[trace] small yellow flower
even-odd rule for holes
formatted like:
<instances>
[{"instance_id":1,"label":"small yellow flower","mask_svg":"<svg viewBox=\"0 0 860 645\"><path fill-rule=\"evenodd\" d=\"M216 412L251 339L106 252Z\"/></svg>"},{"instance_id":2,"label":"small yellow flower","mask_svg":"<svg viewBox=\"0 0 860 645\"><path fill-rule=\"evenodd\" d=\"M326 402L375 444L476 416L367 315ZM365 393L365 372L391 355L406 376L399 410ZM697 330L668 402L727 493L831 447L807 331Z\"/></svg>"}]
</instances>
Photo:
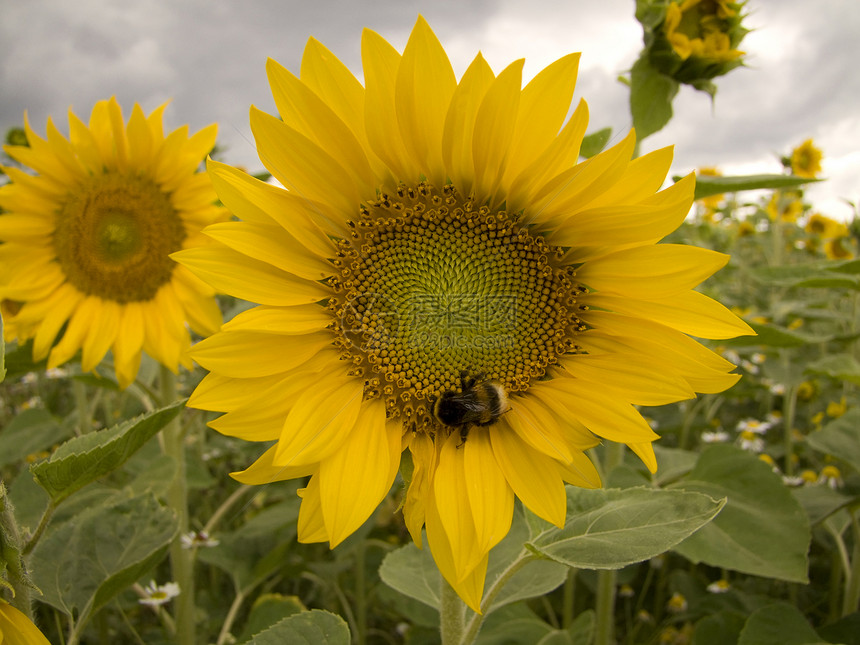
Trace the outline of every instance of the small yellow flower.
<instances>
[{"instance_id":1,"label":"small yellow flower","mask_svg":"<svg viewBox=\"0 0 860 645\"><path fill-rule=\"evenodd\" d=\"M799 401L810 401L816 394L818 390L816 383L812 381L803 381L798 385L796 394Z\"/></svg>"},{"instance_id":2,"label":"small yellow flower","mask_svg":"<svg viewBox=\"0 0 860 645\"><path fill-rule=\"evenodd\" d=\"M680 592L675 592L671 597L667 603L667 610L671 613L679 613L687 610L688 604L686 599Z\"/></svg>"},{"instance_id":3,"label":"small yellow flower","mask_svg":"<svg viewBox=\"0 0 860 645\"><path fill-rule=\"evenodd\" d=\"M743 220L738 223L736 234L739 238L752 236L755 235L756 231L755 225L751 222L747 220Z\"/></svg>"},{"instance_id":4,"label":"small yellow flower","mask_svg":"<svg viewBox=\"0 0 860 645\"><path fill-rule=\"evenodd\" d=\"M825 254L828 259L839 260L849 259L854 257L854 251L845 244L850 244L849 238L845 237L840 238L833 239L825 241L824 248Z\"/></svg>"},{"instance_id":5,"label":"small yellow flower","mask_svg":"<svg viewBox=\"0 0 860 645\"><path fill-rule=\"evenodd\" d=\"M842 487L843 483L841 472L836 466L828 465L823 467L820 473L818 481L820 481L826 484L831 488L834 489Z\"/></svg>"},{"instance_id":6,"label":"small yellow flower","mask_svg":"<svg viewBox=\"0 0 860 645\"><path fill-rule=\"evenodd\" d=\"M818 474L814 471L810 469L805 469L799 474L803 481L809 484L816 484L818 481Z\"/></svg>"},{"instance_id":7,"label":"small yellow flower","mask_svg":"<svg viewBox=\"0 0 860 645\"><path fill-rule=\"evenodd\" d=\"M724 198L724 194L720 193L721 194L712 195L699 200L701 204L705 207L706 211L705 215L706 219L713 216L713 212L719 207ZM698 169L697 176L716 177L722 176L722 172L717 167L703 167Z\"/></svg>"},{"instance_id":8,"label":"small yellow flower","mask_svg":"<svg viewBox=\"0 0 860 645\"><path fill-rule=\"evenodd\" d=\"M790 157L790 166L793 174L801 177L814 178L821 172L821 166L822 152L814 144L811 138L805 141L799 146L792 150Z\"/></svg>"},{"instance_id":9,"label":"small yellow flower","mask_svg":"<svg viewBox=\"0 0 860 645\"><path fill-rule=\"evenodd\" d=\"M0 644L5 645L50 645L49 641L33 623L20 611L0 598Z\"/></svg>"},{"instance_id":10,"label":"small yellow flower","mask_svg":"<svg viewBox=\"0 0 860 645\"><path fill-rule=\"evenodd\" d=\"M803 213L805 208L798 191L775 191L764 209L771 221L790 222L796 222Z\"/></svg>"},{"instance_id":11,"label":"small yellow flower","mask_svg":"<svg viewBox=\"0 0 860 645\"><path fill-rule=\"evenodd\" d=\"M839 402L832 401L827 404L826 411L827 416L834 418L838 418L845 414L847 410L847 402L845 397L843 396Z\"/></svg>"},{"instance_id":12,"label":"small yellow flower","mask_svg":"<svg viewBox=\"0 0 860 645\"><path fill-rule=\"evenodd\" d=\"M711 593L719 594L728 592L731 587L729 581L723 578L721 578L707 586L707 591Z\"/></svg>"},{"instance_id":13,"label":"small yellow flower","mask_svg":"<svg viewBox=\"0 0 860 645\"><path fill-rule=\"evenodd\" d=\"M814 213L810 215L804 228L805 232L824 238L834 238L848 235L848 227L843 223L818 213Z\"/></svg>"}]
</instances>

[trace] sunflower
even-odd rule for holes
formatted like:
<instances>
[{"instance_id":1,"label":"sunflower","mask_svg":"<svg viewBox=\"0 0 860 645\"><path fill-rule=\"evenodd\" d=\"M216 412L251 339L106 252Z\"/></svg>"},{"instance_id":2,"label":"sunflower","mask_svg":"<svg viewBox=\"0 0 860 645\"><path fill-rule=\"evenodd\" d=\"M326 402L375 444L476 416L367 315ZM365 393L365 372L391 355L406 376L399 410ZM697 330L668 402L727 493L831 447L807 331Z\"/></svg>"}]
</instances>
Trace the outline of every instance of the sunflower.
<instances>
[{"instance_id":1,"label":"sunflower","mask_svg":"<svg viewBox=\"0 0 860 645\"><path fill-rule=\"evenodd\" d=\"M797 176L808 178L815 178L821 171L821 167L822 151L814 145L813 139L808 139L792 150L789 161L791 172Z\"/></svg>"},{"instance_id":2,"label":"sunflower","mask_svg":"<svg viewBox=\"0 0 860 645\"><path fill-rule=\"evenodd\" d=\"M633 160L634 134L586 162L577 160L588 117L584 101L566 122L580 55L568 55L549 66L522 88L522 59L495 75L479 54L458 82L445 52L426 22L419 17L402 55L374 31L363 34L364 86L320 42L308 41L298 78L271 59L266 67L280 119L251 108L251 126L262 162L286 190L214 161L208 167L220 199L243 221L213 225L204 231L217 243L172 256L219 290L258 304L191 349L193 358L210 371L190 398L192 407L226 413L210 423L219 432L253 441L274 442L252 466L232 476L253 485L308 476L298 521L299 541L339 544L366 520L389 491L404 455L412 465L403 508L406 525L417 545L422 545L422 527L441 573L468 604L479 610L489 551L509 532L516 497L537 515L560 527L566 519L565 483L596 488L601 482L585 451L605 439L627 444L653 472L657 465L651 443L657 436L633 406L663 404L730 387L739 378L729 363L689 337L726 338L752 331L720 304L691 289L726 263L727 256L707 250L657 242L683 221L693 201L693 174L659 193L673 155L667 148ZM442 398L459 402L452 415L438 413Z\"/></svg>"},{"instance_id":3,"label":"sunflower","mask_svg":"<svg viewBox=\"0 0 860 645\"><path fill-rule=\"evenodd\" d=\"M200 163L214 145L217 128L214 124L189 137L187 125L165 136L162 123L163 104L147 117L136 103L127 124L115 98L95 104L88 126L69 111L70 139L66 139L48 119L46 140L34 133L24 115L28 146L4 146L5 153L34 173L11 167L2 168L11 181L0 189L0 209L8 210L0 218L0 263L0 298L7 321L7 340L33 340L33 360L47 359L50 368L69 361L82 349L82 370L91 371L111 349L117 380L124 389L136 378L143 350L175 373L180 363L190 368L186 352L191 343L186 323L198 334L209 335L218 329L222 318L212 289L168 256L173 252L209 243L200 229L228 217L226 210L214 204L217 198L206 173L198 171Z\"/></svg>"}]
</instances>

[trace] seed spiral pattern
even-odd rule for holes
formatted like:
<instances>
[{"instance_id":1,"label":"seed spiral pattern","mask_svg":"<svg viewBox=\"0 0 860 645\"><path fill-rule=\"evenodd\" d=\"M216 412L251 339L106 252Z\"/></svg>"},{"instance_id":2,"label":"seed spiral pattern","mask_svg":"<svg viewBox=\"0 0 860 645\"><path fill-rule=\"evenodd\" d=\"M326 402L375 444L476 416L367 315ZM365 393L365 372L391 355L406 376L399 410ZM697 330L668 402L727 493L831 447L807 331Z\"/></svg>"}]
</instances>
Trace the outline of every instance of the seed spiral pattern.
<instances>
[{"instance_id":1,"label":"seed spiral pattern","mask_svg":"<svg viewBox=\"0 0 860 645\"><path fill-rule=\"evenodd\" d=\"M424 181L416 186L400 185L393 195L383 193L361 208L359 220L349 222L351 238L340 241L334 264L340 272L328 281L338 295L328 303L336 319L335 328L343 357L355 364L354 374L366 377L365 398L384 397L389 417L401 416L416 429L433 429L432 402L442 391L459 389L461 370L500 382L507 392L525 391L533 379L540 379L561 354L575 351L574 336L585 328L577 315L576 295L586 289L573 281L574 269L562 263L564 249L552 246L517 223L517 218L501 210L492 212L485 206L477 207L449 184L440 191Z\"/></svg>"},{"instance_id":2,"label":"seed spiral pattern","mask_svg":"<svg viewBox=\"0 0 860 645\"><path fill-rule=\"evenodd\" d=\"M162 285L170 281L175 262L168 257L170 253L180 250L187 235L182 221L165 193L152 180L116 173L110 173L92 178L69 194L58 216L53 241L57 258L69 282L83 293L122 303L152 300Z\"/></svg>"}]
</instances>

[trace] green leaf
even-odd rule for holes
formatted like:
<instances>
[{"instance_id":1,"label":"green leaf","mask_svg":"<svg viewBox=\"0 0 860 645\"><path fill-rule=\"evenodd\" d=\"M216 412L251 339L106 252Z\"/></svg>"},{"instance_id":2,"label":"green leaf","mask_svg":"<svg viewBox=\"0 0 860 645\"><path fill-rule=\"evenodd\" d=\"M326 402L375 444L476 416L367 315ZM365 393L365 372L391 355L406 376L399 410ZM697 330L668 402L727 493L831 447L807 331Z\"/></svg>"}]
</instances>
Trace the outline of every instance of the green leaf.
<instances>
[{"instance_id":1,"label":"green leaf","mask_svg":"<svg viewBox=\"0 0 860 645\"><path fill-rule=\"evenodd\" d=\"M243 630L243 634L236 641L237 645L248 642L254 635L274 625L283 619L307 610L303 604L297 596L284 596L280 594L271 593L260 596L254 603L251 609L250 614Z\"/></svg>"},{"instance_id":2,"label":"green leaf","mask_svg":"<svg viewBox=\"0 0 860 645\"><path fill-rule=\"evenodd\" d=\"M737 612L727 611L723 611L707 616L696 623L695 630L691 645L725 645L729 643L736 643L745 623L745 617Z\"/></svg>"},{"instance_id":3,"label":"green leaf","mask_svg":"<svg viewBox=\"0 0 860 645\"><path fill-rule=\"evenodd\" d=\"M807 438L807 442L812 448L833 456L850 465L855 471L860 472L860 409L853 408L840 417L831 421L820 430L812 433Z\"/></svg>"},{"instance_id":4,"label":"green leaf","mask_svg":"<svg viewBox=\"0 0 860 645\"><path fill-rule=\"evenodd\" d=\"M389 586L403 594L420 601L438 610L439 602L440 575L427 546L420 550L412 543L386 554L379 571L380 578ZM520 600L545 595L562 584L567 574L567 567L547 560L532 560L517 571L493 599L493 603L483 611L486 615L505 605ZM490 553L486 578L488 585L498 578L514 561L526 554L523 545L529 537L529 528L522 513L516 511L509 534Z\"/></svg>"},{"instance_id":5,"label":"green leaf","mask_svg":"<svg viewBox=\"0 0 860 645\"><path fill-rule=\"evenodd\" d=\"M612 127L607 127L587 135L583 138L580 150L580 157L586 158L590 158L602 151L611 138L612 131Z\"/></svg>"},{"instance_id":6,"label":"green leaf","mask_svg":"<svg viewBox=\"0 0 860 645\"><path fill-rule=\"evenodd\" d=\"M821 180L788 175L774 174L759 174L761 175L738 176L697 176L695 195L696 200L718 194L739 192L748 190L771 189L784 189L793 188L808 183L816 182ZM681 177L678 176L673 178L676 182Z\"/></svg>"},{"instance_id":7,"label":"green leaf","mask_svg":"<svg viewBox=\"0 0 860 645\"><path fill-rule=\"evenodd\" d=\"M799 610L795 607L786 603L778 603L764 607L756 611L750 616L741 632L737 645L809 645L822 643L823 639L818 635Z\"/></svg>"},{"instance_id":8,"label":"green leaf","mask_svg":"<svg viewBox=\"0 0 860 645\"><path fill-rule=\"evenodd\" d=\"M750 327L756 332L756 336L743 336L724 341L725 344L737 347L742 346L796 347L813 344L818 344L832 340L831 336L815 336L791 330L770 324L749 323Z\"/></svg>"},{"instance_id":9,"label":"green leaf","mask_svg":"<svg viewBox=\"0 0 860 645\"><path fill-rule=\"evenodd\" d=\"M72 439L60 446L48 460L31 466L31 473L50 496L53 504L57 504L82 487L108 474L120 466L180 412L184 405L184 401L179 401L161 409L140 416L106 430L86 434Z\"/></svg>"},{"instance_id":10,"label":"green leaf","mask_svg":"<svg viewBox=\"0 0 860 645\"><path fill-rule=\"evenodd\" d=\"M665 552L714 519L724 504L705 494L677 490L673 491L643 488L590 490L568 487L567 521L563 529L549 528L530 542L528 548L543 556L572 567L588 569L618 569L633 563L645 560Z\"/></svg>"},{"instance_id":11,"label":"green leaf","mask_svg":"<svg viewBox=\"0 0 860 645\"><path fill-rule=\"evenodd\" d=\"M347 624L341 617L329 612L315 609L290 616L280 621L271 627L256 635L249 643L253 645L283 645L287 642L291 645L350 645L350 634Z\"/></svg>"},{"instance_id":12,"label":"green leaf","mask_svg":"<svg viewBox=\"0 0 860 645\"><path fill-rule=\"evenodd\" d=\"M815 361L807 366L805 372L810 374L821 375L840 380L847 381L856 385L860 385L860 363L854 357L849 354L834 354Z\"/></svg>"},{"instance_id":13,"label":"green leaf","mask_svg":"<svg viewBox=\"0 0 860 645\"><path fill-rule=\"evenodd\" d=\"M32 552L30 564L34 581L44 594L40 599L79 621L86 621L91 614L145 574L163 558L177 531L177 521L173 513L159 504L151 495L129 499L115 498L112 503L88 509L49 531Z\"/></svg>"},{"instance_id":14,"label":"green leaf","mask_svg":"<svg viewBox=\"0 0 860 645\"><path fill-rule=\"evenodd\" d=\"M807 551L811 537L809 521L800 505L770 466L753 455L733 446L711 445L704 449L692 473L670 487L728 499L725 507L716 519L676 547L675 551L692 561L751 574L798 582L807 582Z\"/></svg>"},{"instance_id":15,"label":"green leaf","mask_svg":"<svg viewBox=\"0 0 860 645\"><path fill-rule=\"evenodd\" d=\"M440 588L441 578L429 549L425 544L424 548L419 550L413 542L386 554L381 564L379 571L380 579L388 586L403 594L438 610L440 606Z\"/></svg>"},{"instance_id":16,"label":"green leaf","mask_svg":"<svg viewBox=\"0 0 860 645\"><path fill-rule=\"evenodd\" d=\"M0 442L3 446L0 458L0 467L23 461L26 457L49 449L54 445L67 438L71 433L71 429L63 428L47 410L40 408L32 408L21 412L4 428L0 432Z\"/></svg>"},{"instance_id":17,"label":"green leaf","mask_svg":"<svg viewBox=\"0 0 860 645\"><path fill-rule=\"evenodd\" d=\"M772 267L762 267L751 271L752 277L757 281L766 285L789 287L830 288L841 288L860 289L860 275L838 272L833 266L817 264L808 264Z\"/></svg>"},{"instance_id":18,"label":"green leaf","mask_svg":"<svg viewBox=\"0 0 860 645\"><path fill-rule=\"evenodd\" d=\"M860 645L860 612L855 612L846 616L835 622L819 627L818 632L823 637L830 643L839 643L843 645Z\"/></svg>"},{"instance_id":19,"label":"green leaf","mask_svg":"<svg viewBox=\"0 0 860 645\"><path fill-rule=\"evenodd\" d=\"M804 509L809 518L810 524L814 526L853 502L854 499L826 486L814 485L808 486L804 485L790 489L792 493Z\"/></svg>"},{"instance_id":20,"label":"green leaf","mask_svg":"<svg viewBox=\"0 0 860 645\"><path fill-rule=\"evenodd\" d=\"M553 631L552 627L539 617L524 603L520 603L507 606L487 617L482 626L475 645L498 645L531 644L539 642L542 638ZM594 614L590 610L582 614Z\"/></svg>"},{"instance_id":21,"label":"green leaf","mask_svg":"<svg viewBox=\"0 0 860 645\"><path fill-rule=\"evenodd\" d=\"M200 561L219 567L232 577L237 590L248 590L257 585L283 566L285 555L295 541L298 512L301 500L296 496L289 496L284 501L267 507L239 527L236 531L218 534L219 546L199 550L197 556Z\"/></svg>"},{"instance_id":22,"label":"green leaf","mask_svg":"<svg viewBox=\"0 0 860 645\"><path fill-rule=\"evenodd\" d=\"M679 89L679 85L676 81L660 72L652 66L646 58L639 58L631 69L630 98L630 107L637 138L640 142L650 135L662 129L670 120L672 116L672 101Z\"/></svg>"}]
</instances>

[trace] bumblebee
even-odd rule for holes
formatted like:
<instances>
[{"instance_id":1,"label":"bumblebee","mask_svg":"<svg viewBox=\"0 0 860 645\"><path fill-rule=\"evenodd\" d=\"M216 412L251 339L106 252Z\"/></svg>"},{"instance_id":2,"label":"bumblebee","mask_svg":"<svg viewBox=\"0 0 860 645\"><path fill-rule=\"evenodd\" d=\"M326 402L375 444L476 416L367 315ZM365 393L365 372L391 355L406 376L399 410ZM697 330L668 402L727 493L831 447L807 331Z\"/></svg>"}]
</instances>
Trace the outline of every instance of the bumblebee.
<instances>
[{"instance_id":1,"label":"bumblebee","mask_svg":"<svg viewBox=\"0 0 860 645\"><path fill-rule=\"evenodd\" d=\"M433 413L438 422L447 427L459 428L461 440L465 442L470 426L484 427L495 423L501 415L509 409L507 396L501 384L485 379L483 375L471 376L463 370L460 374L461 391L447 390L441 393L435 401L433 407Z\"/></svg>"}]
</instances>

